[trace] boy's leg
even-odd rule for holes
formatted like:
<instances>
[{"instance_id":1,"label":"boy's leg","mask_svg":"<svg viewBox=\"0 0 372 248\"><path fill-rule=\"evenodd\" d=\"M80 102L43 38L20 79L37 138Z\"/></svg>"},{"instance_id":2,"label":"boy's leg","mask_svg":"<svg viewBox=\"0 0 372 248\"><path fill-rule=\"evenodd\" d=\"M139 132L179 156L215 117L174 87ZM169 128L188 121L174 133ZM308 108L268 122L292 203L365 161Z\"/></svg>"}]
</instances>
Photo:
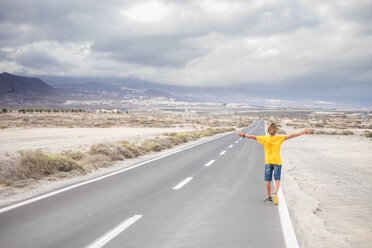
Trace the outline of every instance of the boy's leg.
<instances>
[{"instance_id":1,"label":"boy's leg","mask_svg":"<svg viewBox=\"0 0 372 248\"><path fill-rule=\"evenodd\" d=\"M276 205L280 204L279 203L277 194L280 186L281 172L282 165L274 165L274 177L275 183L273 199L275 204Z\"/></svg>"},{"instance_id":2,"label":"boy's leg","mask_svg":"<svg viewBox=\"0 0 372 248\"><path fill-rule=\"evenodd\" d=\"M266 181L266 185L267 193L268 197L271 197L271 181Z\"/></svg>"},{"instance_id":3,"label":"boy's leg","mask_svg":"<svg viewBox=\"0 0 372 248\"><path fill-rule=\"evenodd\" d=\"M274 193L277 194L280 186L280 180L275 180L275 182Z\"/></svg>"},{"instance_id":4,"label":"boy's leg","mask_svg":"<svg viewBox=\"0 0 372 248\"><path fill-rule=\"evenodd\" d=\"M273 165L271 164L265 164L265 180L266 184L267 194L270 199L271 196L271 186L272 176L274 169Z\"/></svg>"}]
</instances>

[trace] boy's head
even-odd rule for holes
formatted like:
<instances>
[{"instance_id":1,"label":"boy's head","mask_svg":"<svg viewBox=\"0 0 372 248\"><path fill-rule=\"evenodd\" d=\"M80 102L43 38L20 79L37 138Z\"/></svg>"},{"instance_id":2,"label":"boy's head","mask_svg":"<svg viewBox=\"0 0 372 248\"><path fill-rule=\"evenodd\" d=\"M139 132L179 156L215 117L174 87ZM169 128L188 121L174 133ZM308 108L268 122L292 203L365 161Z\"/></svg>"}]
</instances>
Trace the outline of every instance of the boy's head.
<instances>
[{"instance_id":1,"label":"boy's head","mask_svg":"<svg viewBox=\"0 0 372 248\"><path fill-rule=\"evenodd\" d=\"M278 130L278 126L274 123L271 123L268 127L268 132L270 135L274 135L276 134Z\"/></svg>"}]
</instances>

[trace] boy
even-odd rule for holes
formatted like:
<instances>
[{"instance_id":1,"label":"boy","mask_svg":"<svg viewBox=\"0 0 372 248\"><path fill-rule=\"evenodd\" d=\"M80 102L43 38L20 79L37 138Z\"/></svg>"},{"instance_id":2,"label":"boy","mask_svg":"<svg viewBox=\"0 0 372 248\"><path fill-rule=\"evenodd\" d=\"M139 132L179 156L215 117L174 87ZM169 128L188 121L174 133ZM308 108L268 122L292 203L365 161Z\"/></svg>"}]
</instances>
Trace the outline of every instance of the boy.
<instances>
[{"instance_id":1,"label":"boy","mask_svg":"<svg viewBox=\"0 0 372 248\"><path fill-rule=\"evenodd\" d=\"M241 132L236 133L240 136L247 138L256 140L264 146L265 154L265 176L266 186L268 197L265 201L269 201L270 202L274 201L275 205L278 205L279 203L277 194L280 186L281 170L282 164L280 154L280 149L281 145L284 141L301 135L310 133L311 129L308 128L301 132L292 134L287 136L276 136L277 130L278 132L278 127L275 123L271 123L268 127L268 133L271 135L259 136L247 135ZM271 187L272 175L274 171L274 175L275 185L273 197L271 197Z\"/></svg>"}]
</instances>

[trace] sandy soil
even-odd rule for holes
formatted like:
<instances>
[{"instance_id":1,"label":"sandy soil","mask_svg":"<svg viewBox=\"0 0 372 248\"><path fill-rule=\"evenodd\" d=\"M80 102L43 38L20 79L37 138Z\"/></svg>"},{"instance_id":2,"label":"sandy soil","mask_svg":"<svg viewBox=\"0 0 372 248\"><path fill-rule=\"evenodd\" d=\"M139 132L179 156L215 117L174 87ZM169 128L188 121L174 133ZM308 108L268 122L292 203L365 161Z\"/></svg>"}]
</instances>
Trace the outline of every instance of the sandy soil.
<instances>
[{"instance_id":1,"label":"sandy soil","mask_svg":"<svg viewBox=\"0 0 372 248\"><path fill-rule=\"evenodd\" d=\"M372 237L372 185L371 181L372 175L372 143L371 139L355 136L329 136L307 135L286 141L282 146L283 171L282 178L282 184L287 203L298 238L301 247L339 247L371 247ZM300 131L286 127L285 132L292 133Z\"/></svg>"},{"instance_id":2,"label":"sandy soil","mask_svg":"<svg viewBox=\"0 0 372 248\"><path fill-rule=\"evenodd\" d=\"M186 129L174 128L46 128L24 129L10 128L6 129L0 130L0 159L6 157L7 155L16 153L20 149L37 149L39 148L46 152L59 152L70 149L82 151L89 150L90 146L95 144L122 140L133 141L139 141L148 138L153 138L161 135L166 132L178 132L183 131Z\"/></svg>"}]
</instances>

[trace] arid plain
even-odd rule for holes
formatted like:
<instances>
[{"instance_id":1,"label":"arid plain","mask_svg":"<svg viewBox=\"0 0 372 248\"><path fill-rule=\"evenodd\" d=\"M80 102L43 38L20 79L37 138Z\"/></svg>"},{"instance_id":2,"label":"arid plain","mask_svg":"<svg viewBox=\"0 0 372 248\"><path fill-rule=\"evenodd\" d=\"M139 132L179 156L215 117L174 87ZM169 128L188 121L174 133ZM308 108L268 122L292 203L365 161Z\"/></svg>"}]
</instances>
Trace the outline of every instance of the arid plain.
<instances>
[{"instance_id":1,"label":"arid plain","mask_svg":"<svg viewBox=\"0 0 372 248\"><path fill-rule=\"evenodd\" d=\"M372 226L369 221L372 217L372 186L370 182L372 175L372 137L372 120L358 115L313 114L306 112L255 111L257 112L213 113L204 114L190 113L135 114L91 113L8 113L0 115L1 126L0 133L0 173L1 185L0 192L1 198L0 205L6 205L50 190L116 170L184 146L223 132L236 130L249 125L254 119L263 119L268 122L275 121L281 125L280 136L300 131L307 126L313 129L313 134L286 141L282 146L283 166L282 186L295 230L301 247L368 247L372 240ZM61 167L54 171L41 171L41 174L34 174L20 168L35 163L43 163L47 167L57 162Z\"/></svg>"}]
</instances>

